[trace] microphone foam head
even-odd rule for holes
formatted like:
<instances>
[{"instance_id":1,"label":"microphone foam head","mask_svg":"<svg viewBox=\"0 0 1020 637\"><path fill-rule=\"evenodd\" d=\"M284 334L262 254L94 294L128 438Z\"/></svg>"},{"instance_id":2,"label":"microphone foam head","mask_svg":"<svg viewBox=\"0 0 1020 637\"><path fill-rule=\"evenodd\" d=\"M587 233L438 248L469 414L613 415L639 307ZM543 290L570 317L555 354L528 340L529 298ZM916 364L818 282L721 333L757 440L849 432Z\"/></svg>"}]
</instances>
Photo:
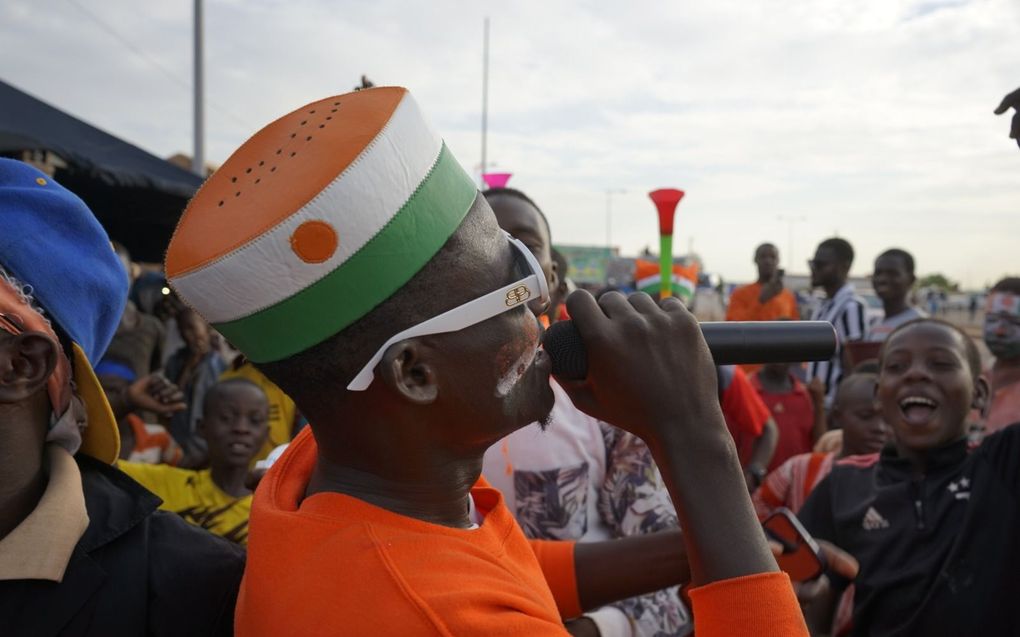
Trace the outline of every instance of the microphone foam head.
<instances>
[{"instance_id":1,"label":"microphone foam head","mask_svg":"<svg viewBox=\"0 0 1020 637\"><path fill-rule=\"evenodd\" d=\"M552 375L568 380L582 380L586 377L588 364L586 349L579 333L572 321L562 321L552 324L543 336L543 345L552 362Z\"/></svg>"}]
</instances>

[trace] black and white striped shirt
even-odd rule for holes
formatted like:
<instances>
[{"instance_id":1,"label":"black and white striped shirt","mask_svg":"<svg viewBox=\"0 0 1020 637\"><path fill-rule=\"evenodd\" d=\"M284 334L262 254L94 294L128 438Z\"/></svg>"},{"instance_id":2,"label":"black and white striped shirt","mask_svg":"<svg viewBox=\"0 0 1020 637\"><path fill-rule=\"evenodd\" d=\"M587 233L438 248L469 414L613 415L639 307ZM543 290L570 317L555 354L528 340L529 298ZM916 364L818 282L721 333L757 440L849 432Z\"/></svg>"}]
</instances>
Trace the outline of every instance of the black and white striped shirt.
<instances>
[{"instance_id":1,"label":"black and white striped shirt","mask_svg":"<svg viewBox=\"0 0 1020 637\"><path fill-rule=\"evenodd\" d=\"M813 312L812 320L828 321L834 326L837 336L837 348L832 358L826 361L810 362L808 370L808 378L819 377L826 386L825 406L831 408L837 386L844 375L842 367L844 345L849 342L864 340L866 336L865 301L856 295L853 284L847 283L832 297L827 299Z\"/></svg>"}]
</instances>

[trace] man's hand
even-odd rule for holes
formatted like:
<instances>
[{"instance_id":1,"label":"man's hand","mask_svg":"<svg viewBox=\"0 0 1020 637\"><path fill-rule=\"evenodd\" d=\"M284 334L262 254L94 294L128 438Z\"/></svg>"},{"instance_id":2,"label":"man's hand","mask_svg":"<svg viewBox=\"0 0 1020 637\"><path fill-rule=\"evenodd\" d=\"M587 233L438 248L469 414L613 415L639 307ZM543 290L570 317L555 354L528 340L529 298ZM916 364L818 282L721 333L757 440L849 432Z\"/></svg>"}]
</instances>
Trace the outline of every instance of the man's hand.
<instances>
[{"instance_id":1,"label":"man's hand","mask_svg":"<svg viewBox=\"0 0 1020 637\"><path fill-rule=\"evenodd\" d=\"M1016 111L1013 116L1011 126L1010 137L1017 140L1018 145L1020 145L1020 89L1018 89L1005 96L999 106L994 111L995 115L1000 115L1006 112L1010 108L1014 108Z\"/></svg>"},{"instance_id":2,"label":"man's hand","mask_svg":"<svg viewBox=\"0 0 1020 637\"><path fill-rule=\"evenodd\" d=\"M175 413L187 409L184 395L179 388L159 373L142 377L127 387L127 398L131 409L150 411L165 417L171 416Z\"/></svg>"},{"instance_id":3,"label":"man's hand","mask_svg":"<svg viewBox=\"0 0 1020 637\"><path fill-rule=\"evenodd\" d=\"M859 563L853 556L830 542L816 539L815 541L818 545L829 571L833 572L849 580L855 579L859 571ZM783 547L780 543L770 539L769 546L774 556L779 558L783 553Z\"/></svg>"},{"instance_id":4,"label":"man's hand","mask_svg":"<svg viewBox=\"0 0 1020 637\"><path fill-rule=\"evenodd\" d=\"M825 392L825 388L824 384L819 377L813 377L807 387L811 400L815 406L821 405L824 406Z\"/></svg>"},{"instance_id":5,"label":"man's hand","mask_svg":"<svg viewBox=\"0 0 1020 637\"><path fill-rule=\"evenodd\" d=\"M567 298L568 310L587 348L589 363L587 380L577 383L561 383L577 407L593 416L632 432L653 447L665 437L672 440L683 426L702 427L713 421L721 423L715 367L696 320L679 299L669 297L658 304L645 293L634 293L628 298L617 292L606 293L598 302L587 291L577 290Z\"/></svg>"},{"instance_id":6,"label":"man's hand","mask_svg":"<svg viewBox=\"0 0 1020 637\"><path fill-rule=\"evenodd\" d=\"M601 637L601 633L594 621L587 617L581 617L565 622L564 627L569 634L574 637Z\"/></svg>"},{"instance_id":7,"label":"man's hand","mask_svg":"<svg viewBox=\"0 0 1020 637\"><path fill-rule=\"evenodd\" d=\"M567 297L568 310L586 346L589 361L588 376L583 382L561 383L577 407L595 417L632 432L647 442L669 491L680 520L692 582L697 586L751 574L773 572L778 570L752 508L731 435L726 427L719 402L716 367L695 318L678 298L666 298L659 305L644 293L633 294L629 298L612 291L596 301L589 293L579 290Z\"/></svg>"},{"instance_id":8,"label":"man's hand","mask_svg":"<svg viewBox=\"0 0 1020 637\"><path fill-rule=\"evenodd\" d=\"M827 432L819 438L814 447L813 451L821 453L834 453L838 455L842 450L843 442L843 431L840 429Z\"/></svg>"}]
</instances>

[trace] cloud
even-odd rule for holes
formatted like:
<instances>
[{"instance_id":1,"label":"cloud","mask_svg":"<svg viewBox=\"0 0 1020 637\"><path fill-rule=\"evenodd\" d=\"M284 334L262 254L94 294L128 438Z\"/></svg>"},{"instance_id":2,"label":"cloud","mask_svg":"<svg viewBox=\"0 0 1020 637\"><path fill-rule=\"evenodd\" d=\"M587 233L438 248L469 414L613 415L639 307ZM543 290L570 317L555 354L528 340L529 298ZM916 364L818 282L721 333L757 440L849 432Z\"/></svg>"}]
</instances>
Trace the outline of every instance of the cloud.
<instances>
[{"instance_id":1,"label":"cloud","mask_svg":"<svg viewBox=\"0 0 1020 637\"><path fill-rule=\"evenodd\" d=\"M692 241L710 269L740 281L752 277L751 250L763 240L773 240L786 253L790 227L779 217L795 218L792 271L798 271L816 243L836 231L854 243L860 256L855 271L867 273L873 256L893 244L915 251L921 272L942 270L975 286L1019 268L1011 241L1020 207L1020 155L1006 135L1009 122L990 113L1001 97L1020 83L1015 67L1020 51L1016 30L1020 9L1011 0L793 0L783 3L701 0L681 3L431 2L299 2L231 0L206 3L208 158L220 162L258 127L310 100L350 90L363 72L377 82L409 85L466 168L480 165L481 19L491 16L489 162L516 174L510 183L527 191L547 210L557 242L604 244L607 189L627 189L613 196L612 241L631 253L656 242L653 208L645 193L659 186L677 186L689 191L678 212L677 251ZM190 3L147 3L145 13L126 0L87 4L88 8L147 55L139 57L96 24L70 0L16 0L0 7L5 80L162 156L191 147Z\"/></svg>"}]
</instances>

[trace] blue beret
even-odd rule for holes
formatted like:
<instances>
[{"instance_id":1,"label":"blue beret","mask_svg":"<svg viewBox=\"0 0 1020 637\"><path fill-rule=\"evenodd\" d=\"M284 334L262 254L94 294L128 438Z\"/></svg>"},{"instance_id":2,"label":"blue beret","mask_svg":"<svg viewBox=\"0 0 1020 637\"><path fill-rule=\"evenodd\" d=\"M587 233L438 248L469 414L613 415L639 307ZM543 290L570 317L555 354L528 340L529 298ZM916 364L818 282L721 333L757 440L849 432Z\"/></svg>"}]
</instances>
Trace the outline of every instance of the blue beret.
<instances>
[{"instance_id":1,"label":"blue beret","mask_svg":"<svg viewBox=\"0 0 1020 637\"><path fill-rule=\"evenodd\" d=\"M100 360L117 329L127 299L128 277L104 230L83 201L45 174L23 162L0 158L0 217L3 229L0 233L0 264L11 275L32 288L32 295L45 311L49 319L80 347L93 365Z\"/></svg>"}]
</instances>

